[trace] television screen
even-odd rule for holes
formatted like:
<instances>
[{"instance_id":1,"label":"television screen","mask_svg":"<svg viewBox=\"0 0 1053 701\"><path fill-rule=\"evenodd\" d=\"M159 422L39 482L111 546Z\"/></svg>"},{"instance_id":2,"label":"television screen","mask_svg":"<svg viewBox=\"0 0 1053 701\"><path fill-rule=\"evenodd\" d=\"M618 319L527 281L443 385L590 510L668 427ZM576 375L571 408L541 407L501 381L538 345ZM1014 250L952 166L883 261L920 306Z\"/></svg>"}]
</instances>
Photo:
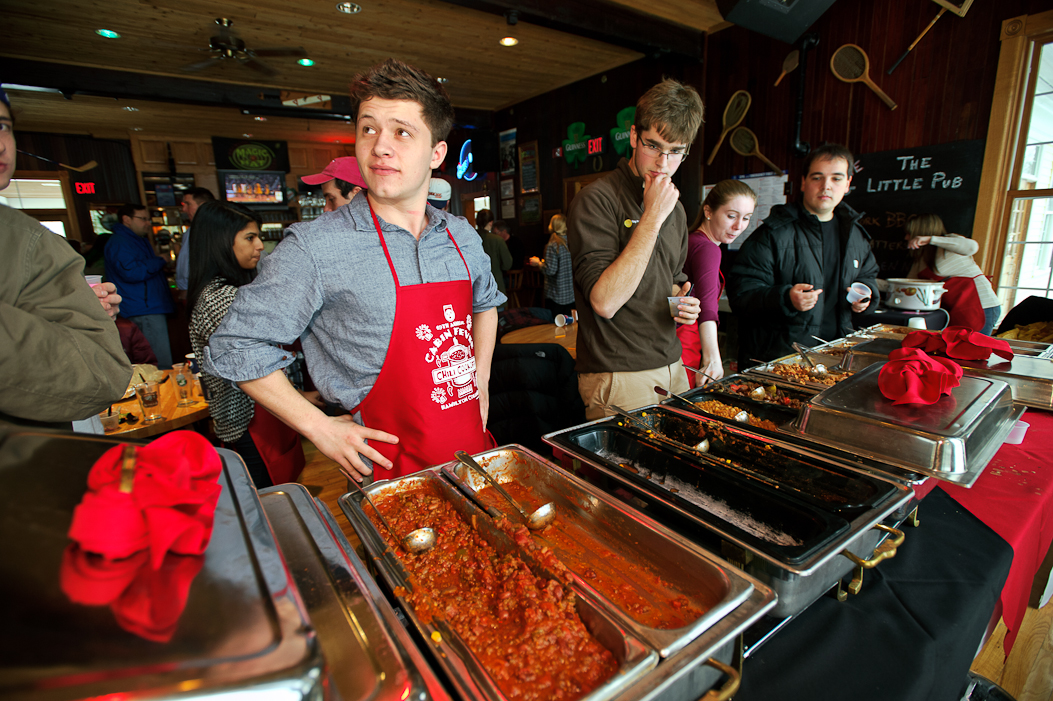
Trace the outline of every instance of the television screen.
<instances>
[{"instance_id":1,"label":"television screen","mask_svg":"<svg viewBox=\"0 0 1053 701\"><path fill-rule=\"evenodd\" d=\"M235 202L248 206L280 207L286 205L284 184L285 174L279 171L220 171L221 186L225 200L229 202Z\"/></svg>"}]
</instances>

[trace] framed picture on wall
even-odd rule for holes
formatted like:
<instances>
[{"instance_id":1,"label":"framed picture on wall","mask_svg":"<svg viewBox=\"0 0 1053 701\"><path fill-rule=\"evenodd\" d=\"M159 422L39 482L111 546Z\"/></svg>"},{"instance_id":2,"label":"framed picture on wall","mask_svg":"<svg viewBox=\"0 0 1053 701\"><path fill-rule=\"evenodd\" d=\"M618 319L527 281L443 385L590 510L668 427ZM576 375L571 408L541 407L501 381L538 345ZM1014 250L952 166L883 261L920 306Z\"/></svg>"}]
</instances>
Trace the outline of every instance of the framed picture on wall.
<instances>
[{"instance_id":1,"label":"framed picture on wall","mask_svg":"<svg viewBox=\"0 0 1053 701\"><path fill-rule=\"evenodd\" d=\"M506 199L513 198L515 194L514 191L514 181L510 179L500 181L500 195L501 199Z\"/></svg>"},{"instance_id":2,"label":"framed picture on wall","mask_svg":"<svg viewBox=\"0 0 1053 701\"><path fill-rule=\"evenodd\" d=\"M537 140L518 145L520 194L539 192L539 168Z\"/></svg>"},{"instance_id":3,"label":"framed picture on wall","mask_svg":"<svg viewBox=\"0 0 1053 701\"><path fill-rule=\"evenodd\" d=\"M515 199L508 199L506 200L501 200L501 219L510 220L515 218Z\"/></svg>"},{"instance_id":4,"label":"framed picture on wall","mask_svg":"<svg viewBox=\"0 0 1053 701\"><path fill-rule=\"evenodd\" d=\"M520 224L534 224L541 223L542 219L541 196L539 194L520 196L520 205L519 220Z\"/></svg>"}]
</instances>

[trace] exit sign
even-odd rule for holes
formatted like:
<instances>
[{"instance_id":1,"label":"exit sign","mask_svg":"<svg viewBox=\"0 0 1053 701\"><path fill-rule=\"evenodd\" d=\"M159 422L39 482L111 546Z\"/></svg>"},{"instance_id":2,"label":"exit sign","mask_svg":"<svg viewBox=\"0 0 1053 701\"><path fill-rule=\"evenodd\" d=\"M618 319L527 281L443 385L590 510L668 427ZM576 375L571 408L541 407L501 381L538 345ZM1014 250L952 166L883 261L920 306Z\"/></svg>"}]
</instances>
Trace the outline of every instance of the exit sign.
<instances>
[{"instance_id":1,"label":"exit sign","mask_svg":"<svg viewBox=\"0 0 1053 701\"><path fill-rule=\"evenodd\" d=\"M78 182L74 183L76 192L78 194L96 194L95 185L93 182L88 182L84 183Z\"/></svg>"},{"instance_id":2,"label":"exit sign","mask_svg":"<svg viewBox=\"0 0 1053 701\"><path fill-rule=\"evenodd\" d=\"M588 155L596 155L604 153L605 139L606 138L601 136L593 139L589 139L587 143L588 145Z\"/></svg>"}]
</instances>

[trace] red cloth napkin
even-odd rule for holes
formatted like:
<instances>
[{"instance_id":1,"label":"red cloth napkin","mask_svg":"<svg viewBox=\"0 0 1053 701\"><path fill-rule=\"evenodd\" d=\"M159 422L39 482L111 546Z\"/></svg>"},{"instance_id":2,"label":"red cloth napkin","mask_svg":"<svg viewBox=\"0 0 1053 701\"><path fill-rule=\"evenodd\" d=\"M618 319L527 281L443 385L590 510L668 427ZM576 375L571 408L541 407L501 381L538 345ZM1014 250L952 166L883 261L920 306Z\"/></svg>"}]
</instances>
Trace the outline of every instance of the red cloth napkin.
<instances>
[{"instance_id":1,"label":"red cloth napkin","mask_svg":"<svg viewBox=\"0 0 1053 701\"><path fill-rule=\"evenodd\" d=\"M917 348L901 348L890 352L889 359L880 370L878 381L879 388L883 395L895 404L935 404L944 394L949 394L953 388L959 386L963 373L962 368L951 360L931 357Z\"/></svg>"},{"instance_id":2,"label":"red cloth napkin","mask_svg":"<svg viewBox=\"0 0 1053 701\"><path fill-rule=\"evenodd\" d=\"M221 490L218 481L222 463L217 453L204 437L190 431L178 431L167 435L138 450L131 493L120 492L122 454L125 446L121 444L104 453L88 473L88 491L75 509L68 536L74 541L66 550L60 572L61 587L71 601L89 605L110 605L120 626L147 639L166 643L171 638L189 593L190 584L203 565L204 555L212 534L214 514Z\"/></svg>"},{"instance_id":3,"label":"red cloth napkin","mask_svg":"<svg viewBox=\"0 0 1053 701\"><path fill-rule=\"evenodd\" d=\"M69 536L86 550L113 559L123 558L148 547L152 565L156 570L167 552L192 555L203 554L211 537L214 512L221 489L217 481L221 468L221 459L205 438L193 431L177 431L163 437L137 451L137 464L132 492L128 494L119 491L123 445L116 446L102 455L88 474L89 491L75 510Z\"/></svg>"},{"instance_id":4,"label":"red cloth napkin","mask_svg":"<svg viewBox=\"0 0 1053 701\"><path fill-rule=\"evenodd\" d=\"M966 360L988 360L993 353L1007 360L1011 360L1015 356L1008 343L1002 339L997 339L971 330L965 327L949 327L940 332L931 332L923 330L917 330L907 334L901 345L902 348L919 348L928 353L941 353L951 358Z\"/></svg>"},{"instance_id":5,"label":"red cloth napkin","mask_svg":"<svg viewBox=\"0 0 1053 701\"><path fill-rule=\"evenodd\" d=\"M146 639L163 643L172 639L189 594L190 585L204 564L204 555L190 556L170 553L164 557L160 567L156 569L151 566L146 549L122 560L110 560L102 556L88 552L75 543L71 543L64 553L60 574L61 588L73 602L88 605L109 605L118 624L124 629Z\"/></svg>"}]
</instances>

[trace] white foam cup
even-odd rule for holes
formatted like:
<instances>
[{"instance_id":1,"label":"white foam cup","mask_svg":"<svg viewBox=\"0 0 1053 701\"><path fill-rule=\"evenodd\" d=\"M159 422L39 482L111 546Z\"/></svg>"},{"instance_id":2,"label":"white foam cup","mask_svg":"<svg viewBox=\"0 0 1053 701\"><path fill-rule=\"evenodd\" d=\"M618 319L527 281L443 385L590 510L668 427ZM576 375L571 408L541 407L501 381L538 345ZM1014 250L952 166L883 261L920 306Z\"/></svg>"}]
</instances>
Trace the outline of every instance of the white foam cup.
<instances>
[{"instance_id":1,"label":"white foam cup","mask_svg":"<svg viewBox=\"0 0 1053 701\"><path fill-rule=\"evenodd\" d=\"M908 327L916 329L928 329L924 318L920 317L911 317L908 322Z\"/></svg>"},{"instance_id":2,"label":"white foam cup","mask_svg":"<svg viewBox=\"0 0 1053 701\"><path fill-rule=\"evenodd\" d=\"M1026 432L1030 425L1028 422L1018 421L1010 431L1004 442L1008 444L1019 444L1023 442Z\"/></svg>"}]
</instances>

